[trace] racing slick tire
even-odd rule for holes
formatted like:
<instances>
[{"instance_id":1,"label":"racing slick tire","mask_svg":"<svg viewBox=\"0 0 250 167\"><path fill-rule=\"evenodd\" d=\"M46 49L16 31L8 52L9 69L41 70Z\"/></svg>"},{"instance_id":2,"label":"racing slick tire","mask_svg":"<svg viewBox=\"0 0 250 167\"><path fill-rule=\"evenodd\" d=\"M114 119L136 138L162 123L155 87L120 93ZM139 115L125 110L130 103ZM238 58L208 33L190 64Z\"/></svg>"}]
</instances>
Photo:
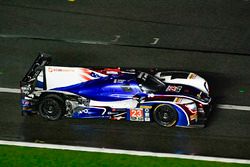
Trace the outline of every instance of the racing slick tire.
<instances>
[{"instance_id":1,"label":"racing slick tire","mask_svg":"<svg viewBox=\"0 0 250 167\"><path fill-rule=\"evenodd\" d=\"M160 125L166 127L170 127L174 126L177 122L178 118L178 113L176 111L171 105L167 104L160 104L156 106L153 111L153 117L156 122Z\"/></svg>"},{"instance_id":2,"label":"racing slick tire","mask_svg":"<svg viewBox=\"0 0 250 167\"><path fill-rule=\"evenodd\" d=\"M64 101L59 95L53 94L49 94L42 98L42 101L41 99L38 109L39 107L39 112L42 117L48 120L50 120L52 121L60 119L61 117L65 112L65 108Z\"/></svg>"}]
</instances>

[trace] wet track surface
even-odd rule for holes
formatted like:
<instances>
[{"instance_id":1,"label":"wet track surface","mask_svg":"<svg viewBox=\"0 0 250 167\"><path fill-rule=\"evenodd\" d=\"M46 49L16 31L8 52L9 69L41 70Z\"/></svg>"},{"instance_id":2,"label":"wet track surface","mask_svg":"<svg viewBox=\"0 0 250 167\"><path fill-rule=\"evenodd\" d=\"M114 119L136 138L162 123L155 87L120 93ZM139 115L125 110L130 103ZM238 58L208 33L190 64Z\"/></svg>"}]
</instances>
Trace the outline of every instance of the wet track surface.
<instances>
[{"instance_id":1,"label":"wet track surface","mask_svg":"<svg viewBox=\"0 0 250 167\"><path fill-rule=\"evenodd\" d=\"M6 2L0 1L0 58L0 87L18 88L19 81L26 72L39 51L43 51L53 55L53 65L82 66L139 67L148 68L153 67L178 70L195 71L209 80L215 103L242 105L249 106L250 92L250 46L249 13L250 2L246 1L234 2L230 5L226 5L219 1L202 4L192 1L188 4L171 1L167 3L160 1L153 4L149 1L137 2L122 4L118 2L111 4L96 1L96 3L86 1L73 3L65 2L57 2L53 4L10 1ZM163 128L154 123L148 123L101 120L78 120L64 119L54 122L44 120L37 116L29 117L22 117L20 113L18 94L0 93L0 139L75 145L148 151L226 157L250 159L250 111L215 109L210 119L208 127L204 129Z\"/></svg>"}]
</instances>

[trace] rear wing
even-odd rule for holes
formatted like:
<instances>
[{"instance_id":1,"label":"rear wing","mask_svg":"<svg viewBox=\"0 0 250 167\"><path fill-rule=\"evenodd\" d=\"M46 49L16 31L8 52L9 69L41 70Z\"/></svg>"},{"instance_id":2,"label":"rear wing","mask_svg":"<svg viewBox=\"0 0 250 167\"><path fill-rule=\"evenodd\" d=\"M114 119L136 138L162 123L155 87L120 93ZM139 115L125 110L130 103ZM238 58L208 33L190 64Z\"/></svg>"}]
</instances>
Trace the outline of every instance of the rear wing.
<instances>
[{"instance_id":1,"label":"rear wing","mask_svg":"<svg viewBox=\"0 0 250 167\"><path fill-rule=\"evenodd\" d=\"M42 70L43 70L45 66L50 64L51 60L51 57L47 54L43 53L39 53L39 54L30 68L26 74L20 82L21 92L21 94L29 94L33 91L35 82L36 81L38 76Z\"/></svg>"}]
</instances>

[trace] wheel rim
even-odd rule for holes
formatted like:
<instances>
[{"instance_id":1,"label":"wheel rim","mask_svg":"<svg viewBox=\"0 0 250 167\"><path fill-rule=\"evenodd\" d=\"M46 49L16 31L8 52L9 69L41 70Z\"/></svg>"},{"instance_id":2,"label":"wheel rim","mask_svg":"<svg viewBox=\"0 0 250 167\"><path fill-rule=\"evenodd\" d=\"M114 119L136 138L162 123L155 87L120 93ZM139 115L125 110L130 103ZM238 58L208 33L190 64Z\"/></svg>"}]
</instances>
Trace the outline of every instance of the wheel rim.
<instances>
[{"instance_id":1,"label":"wheel rim","mask_svg":"<svg viewBox=\"0 0 250 167\"><path fill-rule=\"evenodd\" d=\"M177 114L176 112L171 106L167 105L159 105L155 110L155 119L160 125L170 127L174 125L176 123L177 119Z\"/></svg>"},{"instance_id":2,"label":"wheel rim","mask_svg":"<svg viewBox=\"0 0 250 167\"><path fill-rule=\"evenodd\" d=\"M51 99L47 99L49 100L45 100L41 107L41 115L46 118L50 119L54 120L52 119L57 119L58 117L59 115L60 117L60 107L58 103L55 100Z\"/></svg>"}]
</instances>

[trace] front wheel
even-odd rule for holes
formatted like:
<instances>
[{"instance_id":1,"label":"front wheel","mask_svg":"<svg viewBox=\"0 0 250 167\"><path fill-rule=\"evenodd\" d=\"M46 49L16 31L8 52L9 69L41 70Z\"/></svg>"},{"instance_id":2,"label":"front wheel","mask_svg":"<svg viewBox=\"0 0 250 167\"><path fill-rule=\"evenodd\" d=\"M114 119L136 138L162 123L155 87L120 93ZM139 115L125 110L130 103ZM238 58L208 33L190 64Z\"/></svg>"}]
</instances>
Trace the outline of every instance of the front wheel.
<instances>
[{"instance_id":1,"label":"front wheel","mask_svg":"<svg viewBox=\"0 0 250 167\"><path fill-rule=\"evenodd\" d=\"M178 117L178 113L176 111L171 105L167 104L161 104L157 106L156 106L153 112L153 117L156 122L160 125L166 127L170 127L174 126L177 122Z\"/></svg>"},{"instance_id":2,"label":"front wheel","mask_svg":"<svg viewBox=\"0 0 250 167\"><path fill-rule=\"evenodd\" d=\"M64 107L65 109L64 105L63 100L60 96L51 94L46 96L41 100L41 101L39 105L39 112L42 117L49 120L58 120L63 114L65 110Z\"/></svg>"}]
</instances>

